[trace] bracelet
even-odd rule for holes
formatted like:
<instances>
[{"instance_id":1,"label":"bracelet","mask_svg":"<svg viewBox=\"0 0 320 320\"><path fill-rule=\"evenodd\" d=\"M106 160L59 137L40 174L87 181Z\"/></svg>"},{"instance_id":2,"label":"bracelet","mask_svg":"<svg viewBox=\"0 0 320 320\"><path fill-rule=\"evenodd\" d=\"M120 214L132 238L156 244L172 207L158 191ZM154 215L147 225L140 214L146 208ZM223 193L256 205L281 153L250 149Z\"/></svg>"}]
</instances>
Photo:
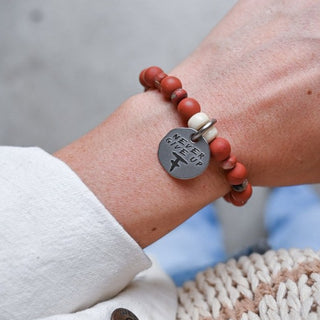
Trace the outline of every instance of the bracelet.
<instances>
[{"instance_id":1,"label":"bracelet","mask_svg":"<svg viewBox=\"0 0 320 320\"><path fill-rule=\"evenodd\" d=\"M231 154L231 147L229 142L225 139L218 136L218 131L214 124L218 121L215 119L210 119L205 113L201 112L201 107L197 100L189 97L186 91L182 87L181 81L177 78L166 74L159 67L153 66L143 70L139 76L139 80L145 90L154 89L158 89L166 99L171 101L177 108L178 111L187 122L188 127L176 128L170 131L161 141L159 145L158 155L159 161L162 166L169 175L178 179L191 179L196 177L203 173L209 164L211 154L214 159L218 164L220 168L226 172L226 178L231 187L231 191L224 196L225 200L237 206L241 206L245 204L252 195L252 187L247 178L248 173L246 168L242 163L238 162L235 156Z\"/></svg>"}]
</instances>

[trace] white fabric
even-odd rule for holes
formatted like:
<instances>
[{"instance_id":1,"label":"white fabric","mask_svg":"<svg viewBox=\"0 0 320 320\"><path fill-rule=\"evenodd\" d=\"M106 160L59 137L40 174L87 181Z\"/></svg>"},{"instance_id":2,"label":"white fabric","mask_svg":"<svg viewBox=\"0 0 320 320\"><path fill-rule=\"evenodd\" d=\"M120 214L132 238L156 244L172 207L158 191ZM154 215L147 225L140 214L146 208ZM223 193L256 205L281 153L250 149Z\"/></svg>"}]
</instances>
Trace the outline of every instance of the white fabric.
<instances>
[{"instance_id":1,"label":"white fabric","mask_svg":"<svg viewBox=\"0 0 320 320\"><path fill-rule=\"evenodd\" d=\"M176 320L177 300L177 294L173 283L154 261L151 268L139 274L129 285L125 290L120 293L113 299L98 304L93 307L77 313L71 314L61 315L44 318L40 320L109 320L113 311L118 308L126 308L135 314L139 320Z\"/></svg>"},{"instance_id":2,"label":"white fabric","mask_svg":"<svg viewBox=\"0 0 320 320\"><path fill-rule=\"evenodd\" d=\"M88 317L82 312L68 316L55 316L55 320L74 319L102 319L101 314L109 315L115 307L130 305L131 309L137 309L142 319L163 319L164 314L150 314L149 304L154 301L166 311L165 319L175 319L175 290L171 281L159 271L150 270L133 282L120 294L137 273L149 267L151 262L138 245L117 222L67 165L37 148L24 148L0 147L0 319L5 320L26 320L79 311L92 306L99 302L109 300L88 310ZM154 281L160 289L160 295L153 285Z\"/></svg>"}]
</instances>

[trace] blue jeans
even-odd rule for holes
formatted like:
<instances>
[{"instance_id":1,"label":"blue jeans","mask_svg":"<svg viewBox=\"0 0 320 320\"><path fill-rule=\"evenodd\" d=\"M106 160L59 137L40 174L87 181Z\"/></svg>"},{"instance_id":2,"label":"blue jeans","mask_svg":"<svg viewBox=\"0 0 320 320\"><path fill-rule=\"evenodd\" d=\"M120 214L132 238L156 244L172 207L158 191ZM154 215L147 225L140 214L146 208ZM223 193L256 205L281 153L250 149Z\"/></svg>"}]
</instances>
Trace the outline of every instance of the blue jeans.
<instances>
[{"instance_id":1,"label":"blue jeans","mask_svg":"<svg viewBox=\"0 0 320 320\"><path fill-rule=\"evenodd\" d=\"M180 226L170 233L146 249L147 253L156 257L156 258L178 286L184 282L193 279L198 272L203 270L227 259L223 244L222 229L218 219L213 205L210 205L201 210ZM239 254L248 254L254 251L263 252L267 247L265 243L272 249L287 248L311 248L315 250L320 250L320 198L310 186L303 185L299 186L276 188L272 190L266 206L265 223L268 234L268 238L266 242L263 241L245 251Z\"/></svg>"}]
</instances>

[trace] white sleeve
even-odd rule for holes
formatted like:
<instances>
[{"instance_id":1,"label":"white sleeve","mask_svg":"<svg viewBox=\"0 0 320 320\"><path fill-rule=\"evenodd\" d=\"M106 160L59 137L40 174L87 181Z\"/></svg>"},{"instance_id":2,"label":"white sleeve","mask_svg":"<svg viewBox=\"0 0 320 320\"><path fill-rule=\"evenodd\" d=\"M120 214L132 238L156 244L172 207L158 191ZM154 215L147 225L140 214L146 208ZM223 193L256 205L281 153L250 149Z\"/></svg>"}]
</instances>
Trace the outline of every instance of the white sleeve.
<instances>
[{"instance_id":1,"label":"white sleeve","mask_svg":"<svg viewBox=\"0 0 320 320\"><path fill-rule=\"evenodd\" d=\"M125 231L72 170L64 163L38 148L26 148L0 147L0 319L5 320L34 319L51 315L79 311L115 296L133 279L136 274L150 266L151 262L138 245Z\"/></svg>"},{"instance_id":2,"label":"white sleeve","mask_svg":"<svg viewBox=\"0 0 320 320\"><path fill-rule=\"evenodd\" d=\"M119 308L128 310L134 314L140 320L175 320L177 308L177 294L176 289L172 281L154 261L152 267L138 274L130 284L115 297L82 311L70 314L63 314L45 318L37 319L40 320L111 320L112 313ZM124 316L123 318L116 318L119 320L134 320L133 317Z\"/></svg>"}]
</instances>

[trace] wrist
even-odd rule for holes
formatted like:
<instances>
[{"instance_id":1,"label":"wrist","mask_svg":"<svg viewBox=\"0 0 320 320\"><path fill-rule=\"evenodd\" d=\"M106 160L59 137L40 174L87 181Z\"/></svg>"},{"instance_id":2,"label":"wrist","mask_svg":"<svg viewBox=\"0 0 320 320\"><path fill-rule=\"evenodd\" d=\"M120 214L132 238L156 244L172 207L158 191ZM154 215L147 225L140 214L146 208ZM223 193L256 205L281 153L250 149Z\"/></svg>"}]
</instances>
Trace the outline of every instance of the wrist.
<instances>
[{"instance_id":1,"label":"wrist","mask_svg":"<svg viewBox=\"0 0 320 320\"><path fill-rule=\"evenodd\" d=\"M166 102L157 92L147 92L134 96L122 104L106 121L83 137L58 152L56 156L62 159L73 169L128 232L143 247L153 242L177 226L205 205L225 194L229 188L224 176L212 161L205 172L198 178L186 181L180 181L172 178L163 170L158 161L157 154L159 142L168 131L179 126L185 126L179 116L170 103Z\"/></svg>"}]
</instances>

